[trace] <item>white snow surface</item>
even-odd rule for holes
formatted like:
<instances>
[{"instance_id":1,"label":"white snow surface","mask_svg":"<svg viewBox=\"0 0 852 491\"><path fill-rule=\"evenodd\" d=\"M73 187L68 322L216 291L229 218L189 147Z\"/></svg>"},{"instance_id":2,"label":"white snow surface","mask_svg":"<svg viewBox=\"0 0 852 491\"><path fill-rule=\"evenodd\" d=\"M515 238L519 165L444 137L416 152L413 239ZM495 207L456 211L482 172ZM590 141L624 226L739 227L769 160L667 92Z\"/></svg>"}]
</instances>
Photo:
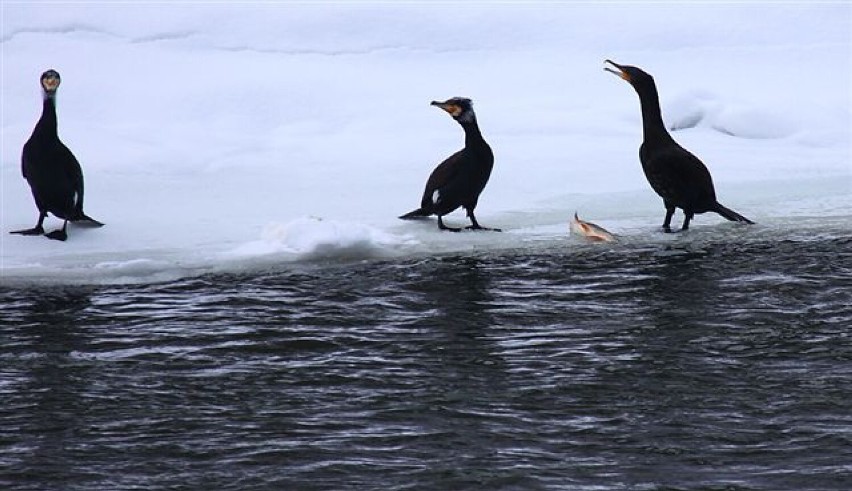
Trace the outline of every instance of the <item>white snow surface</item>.
<instances>
[{"instance_id":1,"label":"white snow surface","mask_svg":"<svg viewBox=\"0 0 852 491\"><path fill-rule=\"evenodd\" d=\"M406 257L530 247L560 248L591 247L567 232L574 211L620 236L619 244L695 240L722 235L732 240L785 236L796 231L817 237L848 233L852 225L852 9L849 2L755 3L420 3L122 3L5 1L1 6L2 144L0 151L0 267L2 282L43 281L103 283L162 281L193 274L276 268L299 262ZM642 138L639 99L628 84L602 69L606 58L644 68L656 78L665 120L677 141L702 159L712 172L720 202L758 222L753 228L732 224L713 214L698 215L689 234L659 234L664 209L642 174L637 151ZM38 214L20 170L20 151L41 113L40 74L50 67L62 73L58 104L59 135L82 163L86 181L85 212L107 224L100 230L69 226L68 242L7 234L34 224ZM447 114L428 104L455 96L472 98L481 129L495 153L495 169L476 210L479 222L505 232L439 232L435 220L400 221L396 217L417 207L428 175L436 165L463 145L463 131ZM469 224L461 209L445 218L449 225ZM48 231L62 224L53 216L46 221Z\"/></svg>"}]
</instances>

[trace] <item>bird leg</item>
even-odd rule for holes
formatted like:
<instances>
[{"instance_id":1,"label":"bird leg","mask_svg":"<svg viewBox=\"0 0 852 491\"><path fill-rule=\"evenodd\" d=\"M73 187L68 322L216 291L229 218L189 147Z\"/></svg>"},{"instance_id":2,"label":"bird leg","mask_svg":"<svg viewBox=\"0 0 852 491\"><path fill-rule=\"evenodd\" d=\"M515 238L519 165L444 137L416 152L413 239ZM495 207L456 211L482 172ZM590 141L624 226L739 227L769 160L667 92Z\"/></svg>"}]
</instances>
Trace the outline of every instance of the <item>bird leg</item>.
<instances>
[{"instance_id":1,"label":"bird leg","mask_svg":"<svg viewBox=\"0 0 852 491\"><path fill-rule=\"evenodd\" d=\"M662 228L665 233L671 233L671 220L675 211L675 206L665 203L666 209L666 213L663 224Z\"/></svg>"},{"instance_id":2,"label":"bird leg","mask_svg":"<svg viewBox=\"0 0 852 491\"><path fill-rule=\"evenodd\" d=\"M461 230L460 228L448 227L443 223L441 215L438 215L438 226L440 230L445 230L455 232L460 232Z\"/></svg>"},{"instance_id":3,"label":"bird leg","mask_svg":"<svg viewBox=\"0 0 852 491\"><path fill-rule=\"evenodd\" d=\"M490 228L482 227L477 221L474 214L472 209L467 210L467 214L473 224L465 228L469 230L473 230L494 231L500 232L503 230L496 228Z\"/></svg>"},{"instance_id":4,"label":"bird leg","mask_svg":"<svg viewBox=\"0 0 852 491\"><path fill-rule=\"evenodd\" d=\"M66 230L68 221L65 220L61 229L55 230L45 235L47 237L54 240L65 241L67 238L67 234Z\"/></svg>"},{"instance_id":5,"label":"bird leg","mask_svg":"<svg viewBox=\"0 0 852 491\"><path fill-rule=\"evenodd\" d=\"M681 231L687 231L689 228L689 224L694 215L695 214L689 211L685 211L685 218L682 226Z\"/></svg>"},{"instance_id":6,"label":"bird leg","mask_svg":"<svg viewBox=\"0 0 852 491\"><path fill-rule=\"evenodd\" d=\"M11 234L28 235L26 236L44 235L43 222L47 214L44 212L40 212L38 220L36 226L30 229L20 230L10 232Z\"/></svg>"}]
</instances>

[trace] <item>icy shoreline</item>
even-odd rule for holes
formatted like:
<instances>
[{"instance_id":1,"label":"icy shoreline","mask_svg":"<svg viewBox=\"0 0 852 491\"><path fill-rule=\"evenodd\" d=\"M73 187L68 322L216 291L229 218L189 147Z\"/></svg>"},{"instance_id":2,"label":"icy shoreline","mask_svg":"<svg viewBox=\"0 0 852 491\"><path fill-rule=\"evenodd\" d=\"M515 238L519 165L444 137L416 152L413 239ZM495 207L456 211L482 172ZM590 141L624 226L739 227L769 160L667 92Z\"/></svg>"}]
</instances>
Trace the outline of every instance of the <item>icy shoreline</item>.
<instances>
[{"instance_id":1,"label":"icy shoreline","mask_svg":"<svg viewBox=\"0 0 852 491\"><path fill-rule=\"evenodd\" d=\"M573 212L623 234L653 241L664 212L658 198L647 186L638 161L641 128L639 102L630 87L601 70L604 57L643 67L656 77L666 122L677 140L710 167L720 201L784 237L803 225L843 232L852 214L852 61L849 57L852 5L678 5L536 6L477 5L461 7L448 19L445 6L303 5L253 7L19 3L3 5L2 130L0 169L0 283L30 278L63 281L146 281L282 262L394 257L509 248L526 244L574 245L566 230ZM68 243L8 235L9 230L33 226L37 213L19 168L20 151L40 114L38 75L51 66L64 76L58 99L59 135L84 165L88 213L107 224L100 230L70 229ZM476 210L481 223L506 229L505 234L440 234L432 222L405 223L394 218L416 206L430 170L462 145L461 129L428 101L457 95L472 97L484 136L495 151L495 169ZM689 238L728 230L719 216L699 215ZM463 213L455 212L446 221L464 225Z\"/></svg>"}]
</instances>

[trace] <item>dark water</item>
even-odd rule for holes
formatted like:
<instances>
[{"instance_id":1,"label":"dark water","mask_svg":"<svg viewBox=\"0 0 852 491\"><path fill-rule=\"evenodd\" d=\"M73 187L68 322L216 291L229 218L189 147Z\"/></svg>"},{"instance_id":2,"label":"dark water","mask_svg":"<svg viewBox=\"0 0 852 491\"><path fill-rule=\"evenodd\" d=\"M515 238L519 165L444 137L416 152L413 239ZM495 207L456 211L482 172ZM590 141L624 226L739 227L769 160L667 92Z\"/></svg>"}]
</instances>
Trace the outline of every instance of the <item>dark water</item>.
<instances>
[{"instance_id":1,"label":"dark water","mask_svg":"<svg viewBox=\"0 0 852 491\"><path fill-rule=\"evenodd\" d=\"M628 249L585 248L558 252L510 252L386 262L315 264L271 273L209 276L156 285L3 287L0 291L0 489L67 490L200 489L211 490L370 489L393 490L679 489L852 490L852 237L825 240L785 240L667 250L665 245Z\"/></svg>"}]
</instances>

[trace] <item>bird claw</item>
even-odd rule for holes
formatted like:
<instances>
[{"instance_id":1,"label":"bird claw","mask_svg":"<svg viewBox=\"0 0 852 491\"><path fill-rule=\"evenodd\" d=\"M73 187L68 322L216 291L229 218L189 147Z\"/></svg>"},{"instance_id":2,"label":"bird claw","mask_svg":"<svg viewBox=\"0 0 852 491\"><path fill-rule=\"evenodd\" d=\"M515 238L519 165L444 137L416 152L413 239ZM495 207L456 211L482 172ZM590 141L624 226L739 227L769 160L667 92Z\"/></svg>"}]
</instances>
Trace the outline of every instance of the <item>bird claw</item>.
<instances>
[{"instance_id":1,"label":"bird claw","mask_svg":"<svg viewBox=\"0 0 852 491\"><path fill-rule=\"evenodd\" d=\"M45 235L47 237L54 240L65 241L67 240L67 234L65 230L60 229L49 233Z\"/></svg>"}]
</instances>

